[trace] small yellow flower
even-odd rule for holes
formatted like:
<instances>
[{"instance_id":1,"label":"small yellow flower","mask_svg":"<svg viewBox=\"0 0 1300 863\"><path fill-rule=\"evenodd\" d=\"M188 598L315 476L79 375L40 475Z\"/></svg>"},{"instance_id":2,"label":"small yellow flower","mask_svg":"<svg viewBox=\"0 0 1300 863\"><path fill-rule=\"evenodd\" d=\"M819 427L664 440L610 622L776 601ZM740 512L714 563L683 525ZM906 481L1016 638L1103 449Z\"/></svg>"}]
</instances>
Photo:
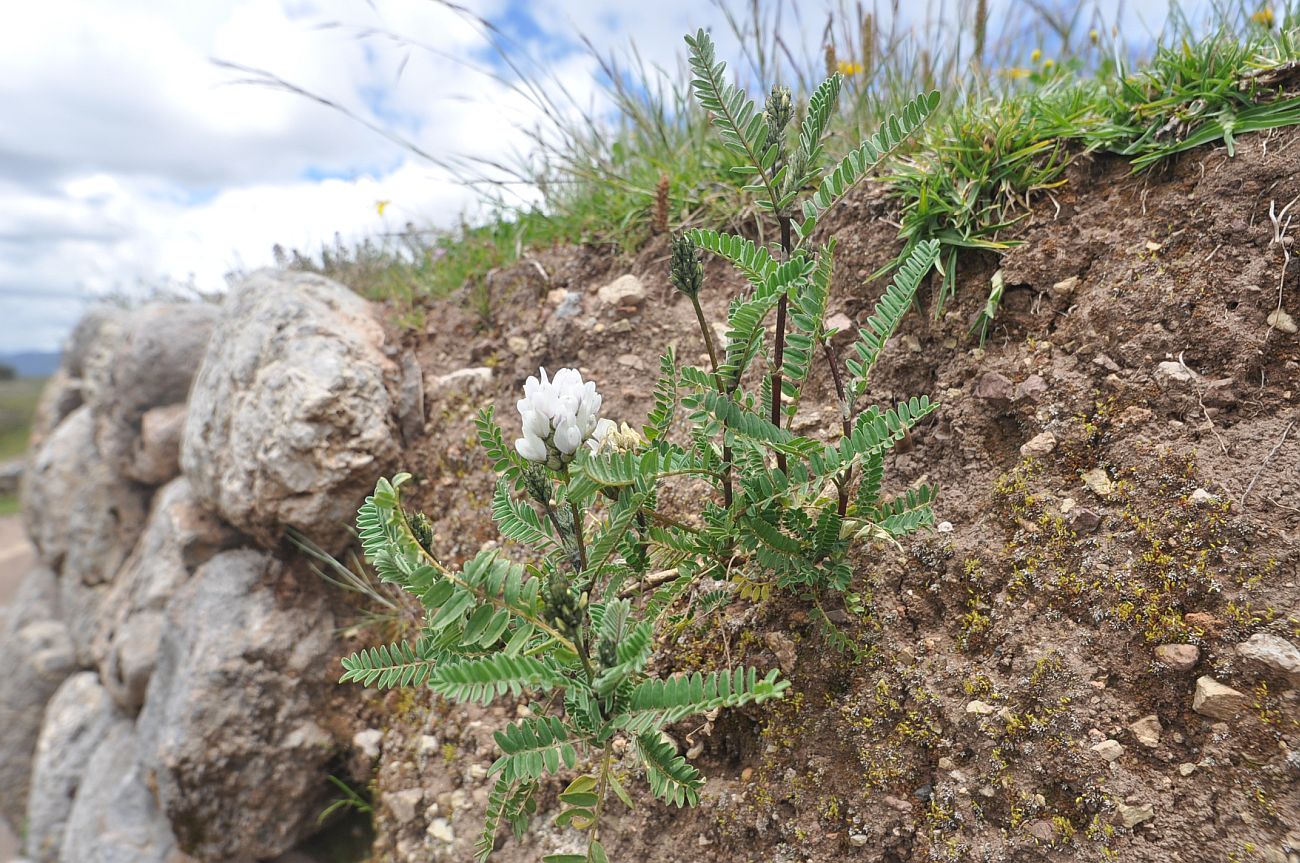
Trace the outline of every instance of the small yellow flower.
<instances>
[{"instance_id":1,"label":"small yellow flower","mask_svg":"<svg viewBox=\"0 0 1300 863\"><path fill-rule=\"evenodd\" d=\"M1055 66L1055 62L1052 58L1047 58L1043 63L1043 67L1042 67L1044 71L1050 71Z\"/></svg>"},{"instance_id":2,"label":"small yellow flower","mask_svg":"<svg viewBox=\"0 0 1300 863\"><path fill-rule=\"evenodd\" d=\"M1258 24L1266 28L1272 28L1275 19L1273 11L1269 6L1265 5L1260 7L1256 12L1252 14L1251 19L1254 23Z\"/></svg>"},{"instance_id":3,"label":"small yellow flower","mask_svg":"<svg viewBox=\"0 0 1300 863\"><path fill-rule=\"evenodd\" d=\"M1034 49L1031 53L1030 57L1031 63L1037 64L1042 58L1042 53L1040 49Z\"/></svg>"},{"instance_id":4,"label":"small yellow flower","mask_svg":"<svg viewBox=\"0 0 1300 863\"><path fill-rule=\"evenodd\" d=\"M377 214L381 217L384 215L385 210L391 202L388 200L378 200L375 204Z\"/></svg>"},{"instance_id":5,"label":"small yellow flower","mask_svg":"<svg viewBox=\"0 0 1300 863\"><path fill-rule=\"evenodd\" d=\"M1097 45L1099 42L1099 34L1096 29L1092 29L1089 33L1090 42L1094 45Z\"/></svg>"},{"instance_id":6,"label":"small yellow flower","mask_svg":"<svg viewBox=\"0 0 1300 863\"><path fill-rule=\"evenodd\" d=\"M849 61L839 61L837 64L837 69L839 73L845 76L853 76L861 73L865 70L862 65L858 63Z\"/></svg>"},{"instance_id":7,"label":"small yellow flower","mask_svg":"<svg viewBox=\"0 0 1300 863\"><path fill-rule=\"evenodd\" d=\"M1018 80L1028 78L1032 73L1028 69L1020 67L1013 67L1003 70L1002 74L1007 78L1013 80Z\"/></svg>"}]
</instances>

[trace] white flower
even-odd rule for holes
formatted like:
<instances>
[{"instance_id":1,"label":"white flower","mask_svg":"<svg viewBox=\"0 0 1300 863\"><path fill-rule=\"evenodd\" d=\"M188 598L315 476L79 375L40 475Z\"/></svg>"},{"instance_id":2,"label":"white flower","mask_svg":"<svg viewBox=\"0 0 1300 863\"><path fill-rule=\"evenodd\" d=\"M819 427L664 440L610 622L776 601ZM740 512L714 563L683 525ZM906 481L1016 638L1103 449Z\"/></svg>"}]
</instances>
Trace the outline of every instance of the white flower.
<instances>
[{"instance_id":1,"label":"white flower","mask_svg":"<svg viewBox=\"0 0 1300 863\"><path fill-rule=\"evenodd\" d=\"M522 418L523 436L515 442L517 452L528 461L549 464L554 470L572 460L574 454L582 444L597 445L614 425L611 420L601 420L598 415L602 400L593 382L584 382L576 369L566 368L558 370L553 379L548 379L546 370L542 367L539 378L530 376L524 384L525 397L517 403Z\"/></svg>"}]
</instances>

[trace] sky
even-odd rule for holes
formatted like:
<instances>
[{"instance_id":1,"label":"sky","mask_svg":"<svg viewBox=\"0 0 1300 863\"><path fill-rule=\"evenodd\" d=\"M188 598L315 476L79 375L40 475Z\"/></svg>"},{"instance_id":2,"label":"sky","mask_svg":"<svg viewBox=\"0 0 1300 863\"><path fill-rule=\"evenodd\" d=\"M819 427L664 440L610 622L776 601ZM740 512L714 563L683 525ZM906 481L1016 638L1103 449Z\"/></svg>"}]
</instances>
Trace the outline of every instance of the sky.
<instances>
[{"instance_id":1,"label":"sky","mask_svg":"<svg viewBox=\"0 0 1300 863\"><path fill-rule=\"evenodd\" d=\"M703 26L714 32L724 59L735 42L727 37L723 4L701 0L458 0L463 10L432 0L43 0L11 5L0 33L0 353L56 349L86 307L106 295L141 296L162 285L189 284L206 293L223 291L230 275L272 264L274 245L315 254L337 234L347 242L399 232L407 223L439 229L485 215L480 195L447 166L460 156L508 162L527 155L540 112L512 83L516 73L489 49L476 17L490 22L509 40L517 64L563 84L577 104L604 113L598 67L577 36L619 51L634 42L645 60L676 69L684 33ZM1101 0L1106 18L1150 35L1163 20L1164 0L1131 0L1116 14L1117 0ZM366 123L296 94L255 82L228 64L262 71L335 102ZM814 50L827 5L801 0L797 38ZM365 125L395 132L441 163L430 163ZM995 14L1014 19L1024 0L994 0Z\"/></svg>"}]
</instances>

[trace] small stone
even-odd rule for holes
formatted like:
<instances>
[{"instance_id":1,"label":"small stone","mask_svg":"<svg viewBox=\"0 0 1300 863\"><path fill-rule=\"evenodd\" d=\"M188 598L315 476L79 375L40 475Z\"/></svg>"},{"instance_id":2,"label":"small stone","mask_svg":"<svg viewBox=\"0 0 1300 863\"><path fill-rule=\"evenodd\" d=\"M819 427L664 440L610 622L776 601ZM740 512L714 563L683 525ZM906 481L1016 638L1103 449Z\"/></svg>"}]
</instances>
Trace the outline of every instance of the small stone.
<instances>
[{"instance_id":1,"label":"small stone","mask_svg":"<svg viewBox=\"0 0 1300 863\"><path fill-rule=\"evenodd\" d=\"M520 336L509 336L506 341L507 347L513 355L523 355L528 352L529 344L528 340Z\"/></svg>"},{"instance_id":2,"label":"small stone","mask_svg":"<svg viewBox=\"0 0 1300 863\"><path fill-rule=\"evenodd\" d=\"M418 809L424 798L424 791L418 787L399 791L387 793L383 795L384 802L398 824L405 825L414 821L417 816Z\"/></svg>"},{"instance_id":3,"label":"small stone","mask_svg":"<svg viewBox=\"0 0 1300 863\"><path fill-rule=\"evenodd\" d=\"M859 833L851 833L848 837L850 843L857 847L865 847L870 841L870 837L865 834Z\"/></svg>"},{"instance_id":4,"label":"small stone","mask_svg":"<svg viewBox=\"0 0 1300 863\"><path fill-rule=\"evenodd\" d=\"M617 356L617 361L620 365L631 368L638 371L646 371L646 364L638 355L629 353Z\"/></svg>"},{"instance_id":5,"label":"small stone","mask_svg":"<svg viewBox=\"0 0 1300 863\"><path fill-rule=\"evenodd\" d=\"M1154 808L1152 804L1131 805L1127 804L1118 804L1116 812L1118 820L1124 827L1131 829L1139 824L1154 818Z\"/></svg>"},{"instance_id":6,"label":"small stone","mask_svg":"<svg viewBox=\"0 0 1300 863\"><path fill-rule=\"evenodd\" d=\"M613 307L639 305L646 299L646 291L644 286L636 276L627 274L601 287L596 294L603 304Z\"/></svg>"},{"instance_id":7,"label":"small stone","mask_svg":"<svg viewBox=\"0 0 1300 863\"><path fill-rule=\"evenodd\" d=\"M936 526L936 530L941 533L953 533L954 527L951 522L946 520L939 522Z\"/></svg>"},{"instance_id":8,"label":"small stone","mask_svg":"<svg viewBox=\"0 0 1300 863\"><path fill-rule=\"evenodd\" d=\"M986 372L977 383L973 394L978 398L985 400L1008 402L1012 400L1014 393L1014 386L1011 380L998 372Z\"/></svg>"},{"instance_id":9,"label":"small stone","mask_svg":"<svg viewBox=\"0 0 1300 863\"><path fill-rule=\"evenodd\" d=\"M1200 400L1207 406L1222 408L1229 408L1237 404L1238 399L1233 388L1234 380L1230 378L1211 380Z\"/></svg>"},{"instance_id":10,"label":"small stone","mask_svg":"<svg viewBox=\"0 0 1300 863\"><path fill-rule=\"evenodd\" d=\"M1157 715L1152 714L1138 720L1127 726L1139 743L1149 748L1155 748L1159 745L1162 726Z\"/></svg>"},{"instance_id":11,"label":"small stone","mask_svg":"<svg viewBox=\"0 0 1300 863\"><path fill-rule=\"evenodd\" d=\"M1276 309L1268 315L1267 322L1269 326L1282 332L1290 334L1295 334L1299 331L1296 322L1290 314L1284 310L1280 309Z\"/></svg>"},{"instance_id":12,"label":"small stone","mask_svg":"<svg viewBox=\"0 0 1300 863\"><path fill-rule=\"evenodd\" d=\"M1072 276L1054 283L1051 288L1052 293L1060 297L1069 297L1075 292L1080 280L1078 276Z\"/></svg>"},{"instance_id":13,"label":"small stone","mask_svg":"<svg viewBox=\"0 0 1300 863\"><path fill-rule=\"evenodd\" d=\"M558 305L564 302L571 292L564 288L556 288L549 291L547 295L547 301L553 305Z\"/></svg>"},{"instance_id":14,"label":"small stone","mask_svg":"<svg viewBox=\"0 0 1300 863\"><path fill-rule=\"evenodd\" d=\"M378 758L380 754L380 747L383 737L383 732L378 729L370 728L356 733L353 738L353 745L370 759Z\"/></svg>"},{"instance_id":15,"label":"small stone","mask_svg":"<svg viewBox=\"0 0 1300 863\"><path fill-rule=\"evenodd\" d=\"M1029 821L1024 826L1025 831L1031 835L1037 842L1050 843L1055 837L1055 831L1051 822L1042 818Z\"/></svg>"},{"instance_id":16,"label":"small stone","mask_svg":"<svg viewBox=\"0 0 1300 863\"><path fill-rule=\"evenodd\" d=\"M1197 768L1196 764L1189 762L1184 762L1179 765L1178 770L1179 774L1184 777L1191 775Z\"/></svg>"},{"instance_id":17,"label":"small stone","mask_svg":"<svg viewBox=\"0 0 1300 863\"><path fill-rule=\"evenodd\" d=\"M973 700L967 704L965 709L968 714L983 715L989 715L995 713L995 708L991 705L979 700Z\"/></svg>"},{"instance_id":18,"label":"small stone","mask_svg":"<svg viewBox=\"0 0 1300 863\"><path fill-rule=\"evenodd\" d=\"M431 839L448 844L455 842L455 835L448 818L438 817L432 819L427 828L427 833Z\"/></svg>"},{"instance_id":19,"label":"small stone","mask_svg":"<svg viewBox=\"0 0 1300 863\"><path fill-rule=\"evenodd\" d=\"M938 769L946 771L951 771L956 769L956 763L950 758L945 756L938 759Z\"/></svg>"},{"instance_id":20,"label":"small stone","mask_svg":"<svg viewBox=\"0 0 1300 863\"><path fill-rule=\"evenodd\" d=\"M553 314L555 318L560 319L575 317L582 313L582 294L576 291L565 291L562 298Z\"/></svg>"},{"instance_id":21,"label":"small stone","mask_svg":"<svg viewBox=\"0 0 1300 863\"><path fill-rule=\"evenodd\" d=\"M795 667L797 656L796 646L789 636L777 631L773 631L764 634L764 641L769 649L773 652L783 673L790 676Z\"/></svg>"},{"instance_id":22,"label":"small stone","mask_svg":"<svg viewBox=\"0 0 1300 863\"><path fill-rule=\"evenodd\" d=\"M1113 492L1113 484L1103 468L1095 468L1081 474L1081 478L1087 488L1099 497L1106 498Z\"/></svg>"},{"instance_id":23,"label":"small stone","mask_svg":"<svg viewBox=\"0 0 1300 863\"><path fill-rule=\"evenodd\" d=\"M1203 676L1197 679L1193 702L1193 710L1205 716L1226 721L1232 719L1250 704L1250 700L1248 696L1207 676Z\"/></svg>"},{"instance_id":24,"label":"small stone","mask_svg":"<svg viewBox=\"0 0 1300 863\"><path fill-rule=\"evenodd\" d=\"M1200 506L1216 503L1219 501L1219 497L1202 488L1198 488L1193 491L1189 497L1190 502L1195 505Z\"/></svg>"},{"instance_id":25,"label":"small stone","mask_svg":"<svg viewBox=\"0 0 1300 863\"><path fill-rule=\"evenodd\" d=\"M1151 253L1159 252L1164 247L1160 243L1152 241L1148 241L1145 245L1146 250Z\"/></svg>"},{"instance_id":26,"label":"small stone","mask_svg":"<svg viewBox=\"0 0 1300 863\"><path fill-rule=\"evenodd\" d=\"M1118 372L1121 368L1114 360L1104 353L1099 353L1093 357L1093 364L1110 372Z\"/></svg>"},{"instance_id":27,"label":"small stone","mask_svg":"<svg viewBox=\"0 0 1300 863\"><path fill-rule=\"evenodd\" d=\"M742 771L740 775L741 782L749 782L752 778L754 774L754 769L751 767L745 767Z\"/></svg>"},{"instance_id":28,"label":"small stone","mask_svg":"<svg viewBox=\"0 0 1300 863\"><path fill-rule=\"evenodd\" d=\"M1300 651L1292 642L1278 636L1262 632L1253 634L1246 642L1237 645L1237 652L1244 659L1258 663L1272 670L1288 676L1294 681L1300 681Z\"/></svg>"},{"instance_id":29,"label":"small stone","mask_svg":"<svg viewBox=\"0 0 1300 863\"><path fill-rule=\"evenodd\" d=\"M1029 401L1036 404L1041 402L1048 393L1049 388L1046 382L1041 376L1035 374L1028 377L1014 388L1014 401Z\"/></svg>"},{"instance_id":30,"label":"small stone","mask_svg":"<svg viewBox=\"0 0 1300 863\"><path fill-rule=\"evenodd\" d=\"M1137 406L1130 406L1120 413L1117 419L1120 426L1127 426L1142 425L1154 418L1153 412L1148 408Z\"/></svg>"},{"instance_id":31,"label":"small stone","mask_svg":"<svg viewBox=\"0 0 1300 863\"><path fill-rule=\"evenodd\" d=\"M825 326L828 331L833 330L840 334L847 333L851 335L853 332L853 322L844 313L840 312L830 316L826 319Z\"/></svg>"},{"instance_id":32,"label":"small stone","mask_svg":"<svg viewBox=\"0 0 1300 863\"><path fill-rule=\"evenodd\" d=\"M911 812L912 806L910 802L891 795L885 795L882 800L886 805L895 810L904 813Z\"/></svg>"},{"instance_id":33,"label":"small stone","mask_svg":"<svg viewBox=\"0 0 1300 863\"><path fill-rule=\"evenodd\" d=\"M1025 458L1034 458L1048 455L1055 449L1057 441L1053 433L1049 431L1044 431L1031 439L1020 447L1020 455Z\"/></svg>"},{"instance_id":34,"label":"small stone","mask_svg":"<svg viewBox=\"0 0 1300 863\"><path fill-rule=\"evenodd\" d=\"M435 735L421 735L419 746L419 752L423 755L428 756L439 752L440 748L440 741Z\"/></svg>"},{"instance_id":35,"label":"small stone","mask_svg":"<svg viewBox=\"0 0 1300 863\"><path fill-rule=\"evenodd\" d=\"M1090 747L1090 750L1108 762L1113 762L1120 758L1124 753L1125 749L1119 742L1113 739L1107 739Z\"/></svg>"},{"instance_id":36,"label":"small stone","mask_svg":"<svg viewBox=\"0 0 1300 863\"><path fill-rule=\"evenodd\" d=\"M429 394L430 398L445 397L454 394L467 394L480 391L490 385L493 375L493 369L485 366L464 368L433 378L429 385Z\"/></svg>"},{"instance_id":37,"label":"small stone","mask_svg":"<svg viewBox=\"0 0 1300 863\"><path fill-rule=\"evenodd\" d=\"M1068 518L1071 529L1078 533L1090 533L1096 531L1101 522L1101 516L1092 509L1075 509Z\"/></svg>"},{"instance_id":38,"label":"small stone","mask_svg":"<svg viewBox=\"0 0 1300 863\"><path fill-rule=\"evenodd\" d=\"M1065 497L1060 503L1060 512L1063 514L1068 514L1071 510L1075 508L1077 503L1073 497Z\"/></svg>"},{"instance_id":39,"label":"small stone","mask_svg":"<svg viewBox=\"0 0 1300 863\"><path fill-rule=\"evenodd\" d=\"M1158 364L1156 371L1156 377L1177 382L1189 382L1197 378L1197 374L1180 362L1174 361L1165 361Z\"/></svg>"}]
</instances>

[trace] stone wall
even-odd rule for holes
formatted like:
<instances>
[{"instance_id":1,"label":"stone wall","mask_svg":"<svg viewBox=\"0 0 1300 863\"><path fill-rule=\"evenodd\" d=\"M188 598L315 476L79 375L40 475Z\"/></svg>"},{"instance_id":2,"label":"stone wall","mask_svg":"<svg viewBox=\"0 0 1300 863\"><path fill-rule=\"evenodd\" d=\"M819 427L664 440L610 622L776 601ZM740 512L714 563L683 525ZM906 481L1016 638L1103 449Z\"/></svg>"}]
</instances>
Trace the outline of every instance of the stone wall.
<instances>
[{"instance_id":1,"label":"stone wall","mask_svg":"<svg viewBox=\"0 0 1300 863\"><path fill-rule=\"evenodd\" d=\"M0 619L0 644L9 672L0 677L0 813L23 828L25 859L47 863L228 863L304 858L293 848L318 828L317 817L331 798L327 766L340 747L315 716L336 675L335 617L317 576L284 551L284 535L291 527L331 551L348 544L346 526L377 475L392 468L397 452L399 370L369 303L319 276L262 271L232 289L221 305L156 303L131 310L95 309L78 326L40 404L22 490L26 526L41 559Z\"/></svg>"}]
</instances>

